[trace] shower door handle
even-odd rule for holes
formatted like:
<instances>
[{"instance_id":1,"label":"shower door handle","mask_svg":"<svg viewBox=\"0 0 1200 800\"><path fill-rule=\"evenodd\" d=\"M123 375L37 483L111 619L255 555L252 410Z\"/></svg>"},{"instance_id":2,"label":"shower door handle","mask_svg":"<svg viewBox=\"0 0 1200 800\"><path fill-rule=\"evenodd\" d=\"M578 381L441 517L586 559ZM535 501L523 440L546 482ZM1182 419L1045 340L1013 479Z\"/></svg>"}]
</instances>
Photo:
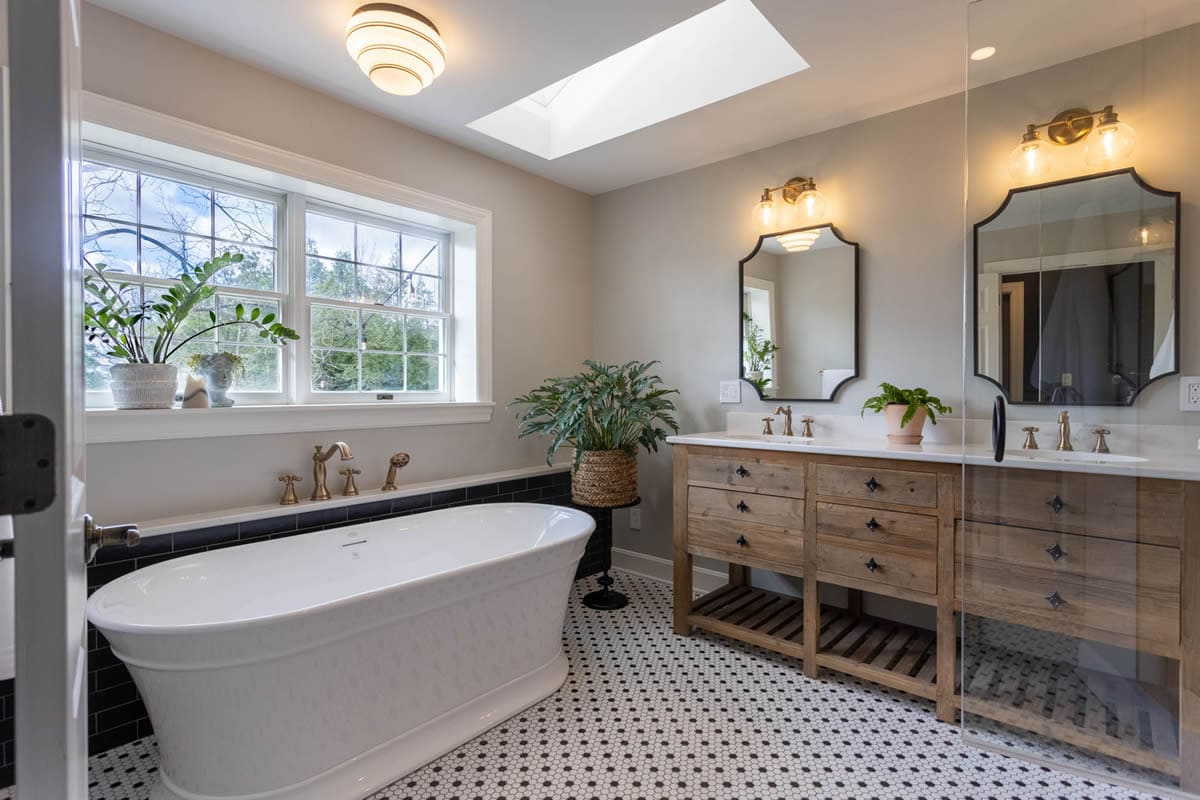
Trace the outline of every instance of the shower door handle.
<instances>
[{"instance_id":1,"label":"shower door handle","mask_svg":"<svg viewBox=\"0 0 1200 800\"><path fill-rule=\"evenodd\" d=\"M996 395L993 409L992 422L992 440L994 460L999 463L1004 460L1006 444L1006 407L1003 395Z\"/></svg>"}]
</instances>

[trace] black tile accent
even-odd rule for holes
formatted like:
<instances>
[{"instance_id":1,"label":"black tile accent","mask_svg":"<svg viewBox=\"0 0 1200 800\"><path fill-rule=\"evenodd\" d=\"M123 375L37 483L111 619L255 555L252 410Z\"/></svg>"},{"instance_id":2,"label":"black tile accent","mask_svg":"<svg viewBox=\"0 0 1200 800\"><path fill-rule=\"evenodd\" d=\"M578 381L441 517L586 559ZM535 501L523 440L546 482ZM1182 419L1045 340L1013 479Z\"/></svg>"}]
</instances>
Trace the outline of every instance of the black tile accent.
<instances>
[{"instance_id":1,"label":"black tile accent","mask_svg":"<svg viewBox=\"0 0 1200 800\"><path fill-rule=\"evenodd\" d=\"M297 530L297 520L295 514L284 514L280 516L245 521L239 524L239 536L243 541L278 533Z\"/></svg>"},{"instance_id":2,"label":"black tile accent","mask_svg":"<svg viewBox=\"0 0 1200 800\"><path fill-rule=\"evenodd\" d=\"M106 548L98 554L97 562L88 568L88 586L92 590L134 569L192 553L267 540L366 520L398 516L425 510L485 502L540 502L570 505L569 471L427 494L383 499L358 505L325 508L299 513L283 511L277 516L145 538L136 548ZM92 755L152 734L152 726L128 670L113 653L107 641L95 628L88 628L89 750ZM0 681L0 787L13 785L11 720L13 715L13 680ZM611 537L611 513L588 510L597 518L598 529L589 541L576 578L597 574L607 561Z\"/></svg>"},{"instance_id":3,"label":"black tile accent","mask_svg":"<svg viewBox=\"0 0 1200 800\"><path fill-rule=\"evenodd\" d=\"M230 524L195 530L183 531L172 534L172 551L177 552L190 549L205 547L238 540L239 534L239 524Z\"/></svg>"}]
</instances>

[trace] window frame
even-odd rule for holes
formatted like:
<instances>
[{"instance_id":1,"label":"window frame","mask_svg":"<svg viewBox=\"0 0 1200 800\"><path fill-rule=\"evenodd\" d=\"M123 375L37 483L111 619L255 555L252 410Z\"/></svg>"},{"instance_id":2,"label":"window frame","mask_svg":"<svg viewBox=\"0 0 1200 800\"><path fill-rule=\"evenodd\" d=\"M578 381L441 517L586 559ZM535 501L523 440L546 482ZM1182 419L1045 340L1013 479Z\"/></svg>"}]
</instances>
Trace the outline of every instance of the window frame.
<instances>
[{"instance_id":1,"label":"window frame","mask_svg":"<svg viewBox=\"0 0 1200 800\"><path fill-rule=\"evenodd\" d=\"M299 362L295 392L296 402L305 405L352 403L372 404L383 403L441 403L454 401L454 323L453 260L454 238L453 233L337 204L296 195L294 202L300 222L298 242L292 241L300 257L294 281L297 329L303 346L297 348L296 357ZM337 307L443 320L441 391L394 391L320 392L312 388L311 352L311 315L313 305ZM307 296L307 215L310 211L316 214L392 231L402 236L406 233L439 241L439 273L442 311L438 312Z\"/></svg>"},{"instance_id":2,"label":"window frame","mask_svg":"<svg viewBox=\"0 0 1200 800\"><path fill-rule=\"evenodd\" d=\"M81 156L82 161L211 189L215 192L224 192L274 204L276 208L275 221L275 291L270 291L218 285L216 299L231 295L277 301L280 307L279 318L287 325L292 284L287 229L288 195L256 184L153 159L138 158L118 150L89 142L83 146ZM257 392L229 391L228 396L243 405L282 405L294 402L291 387L294 381L295 360L288 351L291 343L281 348L279 392ZM178 280L144 275L140 273L130 276L129 284L152 288L165 288L180 284ZM105 409L114 407L110 390L86 390L86 407L90 409ZM139 180L137 191L137 218L134 222L140 264L142 230L141 213L141 188ZM212 230L209 235L200 237L219 243L225 241ZM84 271L94 274L86 265Z\"/></svg>"}]
</instances>

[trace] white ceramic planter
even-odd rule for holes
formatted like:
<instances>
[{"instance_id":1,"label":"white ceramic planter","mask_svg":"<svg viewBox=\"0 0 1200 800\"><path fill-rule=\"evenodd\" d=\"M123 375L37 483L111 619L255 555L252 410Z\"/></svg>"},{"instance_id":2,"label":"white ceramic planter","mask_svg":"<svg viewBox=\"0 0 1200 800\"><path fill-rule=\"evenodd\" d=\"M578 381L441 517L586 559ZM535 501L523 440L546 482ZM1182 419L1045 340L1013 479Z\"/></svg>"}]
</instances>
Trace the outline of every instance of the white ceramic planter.
<instances>
[{"instance_id":1,"label":"white ceramic planter","mask_svg":"<svg viewBox=\"0 0 1200 800\"><path fill-rule=\"evenodd\" d=\"M923 407L919 408L907 425L901 425L901 421L907 408L906 404L888 404L885 409L885 415L888 427L888 440L897 444L920 444L923 438L923 431L927 416L927 409Z\"/></svg>"},{"instance_id":2,"label":"white ceramic planter","mask_svg":"<svg viewBox=\"0 0 1200 800\"><path fill-rule=\"evenodd\" d=\"M124 363L114 365L110 368L111 380L111 389L115 408L120 409L168 409L173 407L177 388L177 367L169 364L145 364Z\"/></svg>"},{"instance_id":3,"label":"white ceramic planter","mask_svg":"<svg viewBox=\"0 0 1200 800\"><path fill-rule=\"evenodd\" d=\"M752 370L746 372L746 378L751 381L756 381L760 380L763 376L763 370Z\"/></svg>"}]
</instances>

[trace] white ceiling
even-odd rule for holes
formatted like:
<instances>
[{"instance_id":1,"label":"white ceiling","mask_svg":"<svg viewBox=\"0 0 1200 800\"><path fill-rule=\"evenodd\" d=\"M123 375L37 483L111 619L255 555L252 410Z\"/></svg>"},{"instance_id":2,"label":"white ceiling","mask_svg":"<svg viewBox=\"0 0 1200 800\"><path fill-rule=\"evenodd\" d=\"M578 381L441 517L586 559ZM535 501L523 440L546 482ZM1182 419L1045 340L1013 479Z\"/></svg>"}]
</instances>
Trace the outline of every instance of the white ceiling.
<instances>
[{"instance_id":1,"label":"white ceiling","mask_svg":"<svg viewBox=\"0 0 1200 800\"><path fill-rule=\"evenodd\" d=\"M466 127L469 123L716 4L710 0L400 0L435 21L448 47L448 67L431 87L414 97L395 97L375 89L347 54L343 34L345 22L361 0L90 0L97 5L571 187L596 194L751 151L961 91L966 79L967 2L958 0L755 0L755 4L811 66L811 69L549 162ZM998 79L1065 60L1200 19L1200 0L1023 0L983 0L972 7L973 46L996 44L999 54L972 73L972 82Z\"/></svg>"}]
</instances>

